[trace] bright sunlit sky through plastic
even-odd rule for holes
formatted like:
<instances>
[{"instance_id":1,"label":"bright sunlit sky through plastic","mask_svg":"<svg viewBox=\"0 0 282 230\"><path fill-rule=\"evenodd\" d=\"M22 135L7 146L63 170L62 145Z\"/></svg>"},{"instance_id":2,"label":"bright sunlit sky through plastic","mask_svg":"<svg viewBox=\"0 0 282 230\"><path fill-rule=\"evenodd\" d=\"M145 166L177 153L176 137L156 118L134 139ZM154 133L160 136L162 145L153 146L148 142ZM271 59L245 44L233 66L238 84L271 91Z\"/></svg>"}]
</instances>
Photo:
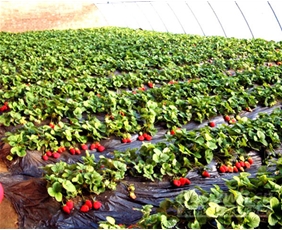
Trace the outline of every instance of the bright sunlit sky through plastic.
<instances>
[{"instance_id":1,"label":"bright sunlit sky through plastic","mask_svg":"<svg viewBox=\"0 0 282 230\"><path fill-rule=\"evenodd\" d=\"M249 38L262 38L268 40L282 41L282 0L271 0L267 1L263 0L235 0L188 0L184 1L178 0L133 1L127 0L120 1L116 0L93 0L109 26L118 26L134 28L139 28L164 32L195 34L207 36L217 35L226 37Z\"/></svg>"}]
</instances>

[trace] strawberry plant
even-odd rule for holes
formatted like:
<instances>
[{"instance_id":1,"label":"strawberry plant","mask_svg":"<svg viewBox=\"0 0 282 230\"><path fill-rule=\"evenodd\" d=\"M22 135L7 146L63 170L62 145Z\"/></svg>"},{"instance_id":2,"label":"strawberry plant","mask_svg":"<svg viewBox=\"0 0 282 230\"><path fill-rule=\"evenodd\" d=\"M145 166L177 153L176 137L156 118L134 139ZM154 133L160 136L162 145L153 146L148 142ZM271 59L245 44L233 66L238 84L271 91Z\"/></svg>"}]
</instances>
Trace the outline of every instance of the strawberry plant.
<instances>
[{"instance_id":1,"label":"strawberry plant","mask_svg":"<svg viewBox=\"0 0 282 230\"><path fill-rule=\"evenodd\" d=\"M116 189L116 182L123 179L126 171L126 166L124 163L114 160L102 158L100 162L96 163L94 155L90 155L86 150L86 156L82 157L83 163L68 164L62 161L55 164L49 164L44 167L44 177L48 183L47 187L49 195L55 198L58 202L62 201L64 196L67 199L74 197L85 192L99 194L103 192L107 189ZM101 168L101 163L105 166L102 170Z\"/></svg>"}]
</instances>

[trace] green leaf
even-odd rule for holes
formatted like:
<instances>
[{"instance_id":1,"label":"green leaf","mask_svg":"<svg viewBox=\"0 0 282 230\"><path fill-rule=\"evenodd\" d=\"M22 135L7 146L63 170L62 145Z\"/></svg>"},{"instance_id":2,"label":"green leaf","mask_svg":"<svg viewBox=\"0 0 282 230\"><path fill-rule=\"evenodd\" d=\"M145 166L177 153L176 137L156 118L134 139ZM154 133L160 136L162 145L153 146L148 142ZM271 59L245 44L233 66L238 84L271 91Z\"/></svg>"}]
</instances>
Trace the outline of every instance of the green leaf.
<instances>
[{"instance_id":1,"label":"green leaf","mask_svg":"<svg viewBox=\"0 0 282 230\"><path fill-rule=\"evenodd\" d=\"M115 219L109 216L107 216L106 219L107 220L109 224L114 225L115 225Z\"/></svg>"},{"instance_id":2,"label":"green leaf","mask_svg":"<svg viewBox=\"0 0 282 230\"><path fill-rule=\"evenodd\" d=\"M169 219L167 219L167 216L163 214L161 216L161 222L162 228L172 229L177 224L179 220L177 217L172 217L174 216L169 217Z\"/></svg>"},{"instance_id":3,"label":"green leaf","mask_svg":"<svg viewBox=\"0 0 282 230\"><path fill-rule=\"evenodd\" d=\"M63 188L67 190L67 192L76 193L77 192L76 188L71 181L67 180L64 180L62 184Z\"/></svg>"},{"instance_id":4,"label":"green leaf","mask_svg":"<svg viewBox=\"0 0 282 230\"><path fill-rule=\"evenodd\" d=\"M184 202L183 203L186 208L190 210L193 210L198 208L199 202L198 194L194 191L196 190L190 190L186 192L185 191L183 198L184 198Z\"/></svg>"},{"instance_id":5,"label":"green leaf","mask_svg":"<svg viewBox=\"0 0 282 230\"><path fill-rule=\"evenodd\" d=\"M188 223L189 227L189 228L194 229L201 229L201 226L197 219L195 219L194 222L190 222Z\"/></svg>"},{"instance_id":6,"label":"green leaf","mask_svg":"<svg viewBox=\"0 0 282 230\"><path fill-rule=\"evenodd\" d=\"M53 197L59 202L63 201L62 200L62 196L63 198L61 191L62 193L62 187L60 183L58 182L54 182L56 183L52 184L52 186L47 189L48 193L51 197Z\"/></svg>"},{"instance_id":7,"label":"green leaf","mask_svg":"<svg viewBox=\"0 0 282 230\"><path fill-rule=\"evenodd\" d=\"M212 160L213 158L213 152L212 151L208 149L208 150L205 151L205 158L208 165Z\"/></svg>"},{"instance_id":8,"label":"green leaf","mask_svg":"<svg viewBox=\"0 0 282 230\"><path fill-rule=\"evenodd\" d=\"M16 155L20 157L24 157L26 154L26 149L22 146L15 146L11 148L11 153L14 155Z\"/></svg>"},{"instance_id":9,"label":"green leaf","mask_svg":"<svg viewBox=\"0 0 282 230\"><path fill-rule=\"evenodd\" d=\"M73 113L76 117L77 119L81 119L82 117L82 109L78 107L74 109L76 110L73 111Z\"/></svg>"},{"instance_id":10,"label":"green leaf","mask_svg":"<svg viewBox=\"0 0 282 230\"><path fill-rule=\"evenodd\" d=\"M248 213L246 217L244 219L244 225L247 227L245 228L253 229L257 228L259 226L260 222L260 217L256 214L253 212L249 212L251 213Z\"/></svg>"},{"instance_id":11,"label":"green leaf","mask_svg":"<svg viewBox=\"0 0 282 230\"><path fill-rule=\"evenodd\" d=\"M217 146L215 142L211 141L207 141L206 144L206 145L209 149L213 150L217 149Z\"/></svg>"},{"instance_id":12,"label":"green leaf","mask_svg":"<svg viewBox=\"0 0 282 230\"><path fill-rule=\"evenodd\" d=\"M68 128L67 131L66 129L64 133L65 135L65 136L68 141L72 141L72 134L70 130Z\"/></svg>"},{"instance_id":13,"label":"green leaf","mask_svg":"<svg viewBox=\"0 0 282 230\"><path fill-rule=\"evenodd\" d=\"M233 209L229 209L225 207L221 206L216 203L212 202L209 202L209 206L206 210L207 217L208 216L212 218L218 218L220 216L224 216L226 212L227 212Z\"/></svg>"},{"instance_id":14,"label":"green leaf","mask_svg":"<svg viewBox=\"0 0 282 230\"><path fill-rule=\"evenodd\" d=\"M268 217L268 224L271 226L275 226L277 224L278 220L274 213L270 213Z\"/></svg>"},{"instance_id":15,"label":"green leaf","mask_svg":"<svg viewBox=\"0 0 282 230\"><path fill-rule=\"evenodd\" d=\"M280 204L279 200L275 197L272 197L270 200L270 207L273 209L279 206Z\"/></svg>"}]
</instances>

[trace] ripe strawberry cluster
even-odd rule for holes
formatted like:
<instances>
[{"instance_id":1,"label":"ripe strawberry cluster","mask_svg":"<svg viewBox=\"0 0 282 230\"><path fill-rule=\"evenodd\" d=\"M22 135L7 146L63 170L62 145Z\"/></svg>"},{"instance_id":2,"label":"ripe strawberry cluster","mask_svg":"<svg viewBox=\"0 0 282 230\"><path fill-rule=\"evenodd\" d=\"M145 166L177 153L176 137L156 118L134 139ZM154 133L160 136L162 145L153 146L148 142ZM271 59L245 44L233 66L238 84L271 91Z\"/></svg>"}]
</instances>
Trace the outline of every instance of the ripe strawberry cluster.
<instances>
[{"instance_id":1,"label":"ripe strawberry cluster","mask_svg":"<svg viewBox=\"0 0 282 230\"><path fill-rule=\"evenodd\" d=\"M42 157L43 160L45 161L49 160L49 157L53 157L53 158L57 159L61 156L61 152L62 153L67 149L63 146L60 146L57 150L53 152L49 150L47 151L46 152Z\"/></svg>"},{"instance_id":2,"label":"ripe strawberry cluster","mask_svg":"<svg viewBox=\"0 0 282 230\"><path fill-rule=\"evenodd\" d=\"M69 150L72 155L78 154L77 155L81 154L81 151L82 149L83 150L85 151L89 149L92 150L96 149L99 152L103 152L105 149L105 147L98 142L94 142L96 143L92 143L88 148L88 145L86 144L81 144L81 149L80 151L80 149L77 147L70 147Z\"/></svg>"},{"instance_id":3,"label":"ripe strawberry cluster","mask_svg":"<svg viewBox=\"0 0 282 230\"><path fill-rule=\"evenodd\" d=\"M141 141L148 140L146 141L151 141L152 140L152 136L146 133L142 133L144 134L140 134L138 137L138 140Z\"/></svg>"},{"instance_id":4,"label":"ripe strawberry cluster","mask_svg":"<svg viewBox=\"0 0 282 230\"><path fill-rule=\"evenodd\" d=\"M4 102L4 103L0 108L0 112L4 112L8 110L9 109L8 102Z\"/></svg>"},{"instance_id":5,"label":"ripe strawberry cluster","mask_svg":"<svg viewBox=\"0 0 282 230\"><path fill-rule=\"evenodd\" d=\"M247 160L243 160L241 159L237 160L234 164L230 164L232 163L226 165L224 164L219 164L217 168L220 173L231 173L244 172L245 170L250 168L253 163L253 160L250 156Z\"/></svg>"},{"instance_id":6,"label":"ripe strawberry cluster","mask_svg":"<svg viewBox=\"0 0 282 230\"><path fill-rule=\"evenodd\" d=\"M131 143L131 138L130 137L126 137L122 139L121 142L124 143Z\"/></svg>"},{"instance_id":7,"label":"ripe strawberry cluster","mask_svg":"<svg viewBox=\"0 0 282 230\"><path fill-rule=\"evenodd\" d=\"M94 142L96 143L92 143L88 149L88 144L81 144L81 149L77 147L71 147L69 148L69 152L73 155L79 155L82 153L81 150L85 150L84 151L89 149L92 150L97 149L98 152L103 152L105 149L105 147L98 142ZM49 160L49 157L54 157L52 158L58 159L65 150L66 152L66 148L63 146L62 146L57 149L57 150L53 152L49 150L44 154L43 153L42 159L45 161Z\"/></svg>"},{"instance_id":8,"label":"ripe strawberry cluster","mask_svg":"<svg viewBox=\"0 0 282 230\"><path fill-rule=\"evenodd\" d=\"M95 201L97 200L92 201L88 199L86 200L85 200L83 205L80 207L80 211L85 213L91 210L92 209L93 209L97 210L101 208L102 204L100 201Z\"/></svg>"},{"instance_id":9,"label":"ripe strawberry cluster","mask_svg":"<svg viewBox=\"0 0 282 230\"><path fill-rule=\"evenodd\" d=\"M72 200L68 200L62 207L62 209L65 213L70 214L71 210L73 210L74 206L74 204Z\"/></svg>"},{"instance_id":10,"label":"ripe strawberry cluster","mask_svg":"<svg viewBox=\"0 0 282 230\"><path fill-rule=\"evenodd\" d=\"M88 199L89 200L85 200L84 204L80 207L80 211L85 213L92 209L93 209L97 210L101 208L102 204L100 201L95 201L97 200L92 201ZM72 200L68 200L62 207L62 209L65 213L70 214L71 212L74 208L74 204Z\"/></svg>"},{"instance_id":11,"label":"ripe strawberry cluster","mask_svg":"<svg viewBox=\"0 0 282 230\"><path fill-rule=\"evenodd\" d=\"M173 185L177 187L182 187L186 185L190 185L191 183L191 182L188 178L184 177L179 177L181 178L175 179L173 181Z\"/></svg>"}]
</instances>

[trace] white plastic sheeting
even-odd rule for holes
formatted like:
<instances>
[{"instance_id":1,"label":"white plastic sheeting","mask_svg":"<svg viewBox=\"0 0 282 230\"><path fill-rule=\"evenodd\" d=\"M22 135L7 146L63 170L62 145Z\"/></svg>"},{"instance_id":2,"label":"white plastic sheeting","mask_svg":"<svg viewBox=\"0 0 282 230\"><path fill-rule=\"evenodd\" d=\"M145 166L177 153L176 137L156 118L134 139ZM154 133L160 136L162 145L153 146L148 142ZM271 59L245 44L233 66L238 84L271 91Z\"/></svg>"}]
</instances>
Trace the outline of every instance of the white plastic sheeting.
<instances>
[{"instance_id":1,"label":"white plastic sheeting","mask_svg":"<svg viewBox=\"0 0 282 230\"><path fill-rule=\"evenodd\" d=\"M242 38L262 38L268 40L282 41L282 0L258 0L254 1L248 0L240 0L236 1L232 0L209 0L188 0L184 1L176 0L135 1L129 0L120 1L116 0L106 1L101 0L92 2L96 5L101 16L105 21L105 26L114 26L127 27L136 29L138 28L163 32L194 34L207 36L211 36L215 35L220 36Z\"/></svg>"}]
</instances>

